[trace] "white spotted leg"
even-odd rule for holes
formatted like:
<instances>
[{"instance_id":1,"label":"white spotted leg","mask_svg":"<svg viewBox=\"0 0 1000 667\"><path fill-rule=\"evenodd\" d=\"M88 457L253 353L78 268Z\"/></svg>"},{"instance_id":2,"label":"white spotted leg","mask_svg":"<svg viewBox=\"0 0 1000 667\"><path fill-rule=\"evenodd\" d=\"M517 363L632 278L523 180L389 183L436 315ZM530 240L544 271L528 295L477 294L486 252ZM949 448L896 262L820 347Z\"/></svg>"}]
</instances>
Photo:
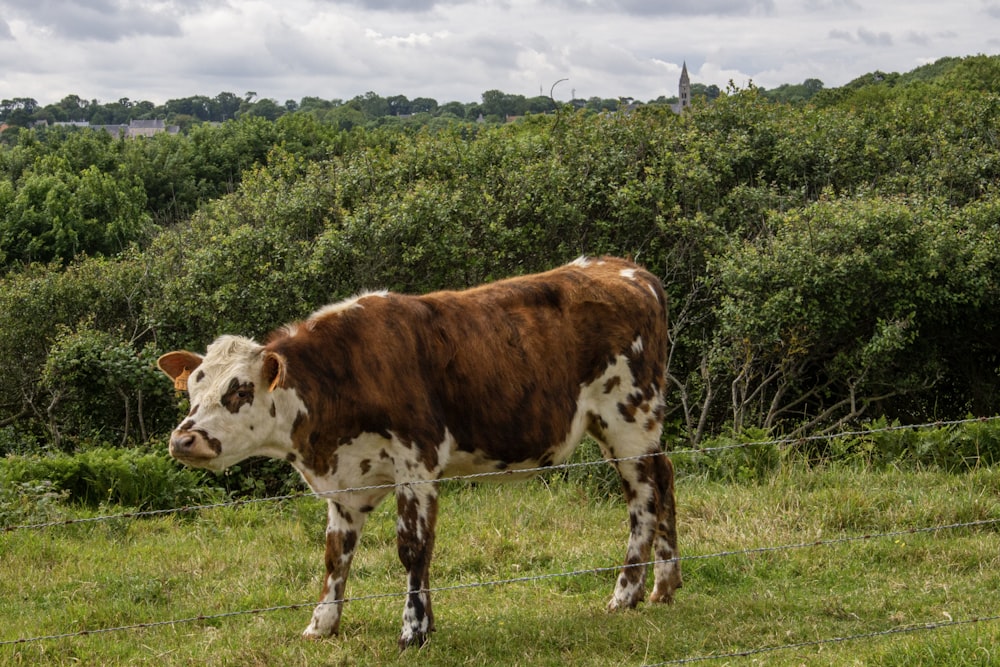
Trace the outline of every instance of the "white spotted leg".
<instances>
[{"instance_id":1,"label":"white spotted leg","mask_svg":"<svg viewBox=\"0 0 1000 667\"><path fill-rule=\"evenodd\" d=\"M649 598L651 602L672 603L676 589L682 586L681 568L678 560L679 554L677 546L676 515L676 504L674 484L674 471L672 463L665 453L653 458L654 472L659 499L657 506L659 514L656 535L653 548L654 564L654 589Z\"/></svg>"},{"instance_id":2,"label":"white spotted leg","mask_svg":"<svg viewBox=\"0 0 1000 667\"><path fill-rule=\"evenodd\" d=\"M628 507L630 532L624 565L618 577L613 595L608 604L608 610L614 610L634 607L645 598L645 584L652 546L657 530L657 492L650 475L651 459L646 458L638 460L619 461L615 464L620 475Z\"/></svg>"},{"instance_id":3,"label":"white spotted leg","mask_svg":"<svg viewBox=\"0 0 1000 667\"><path fill-rule=\"evenodd\" d=\"M429 588L429 571L435 536L435 529L438 507L437 490L434 484L403 484L396 489L398 518L397 523L397 542L399 558L407 572L407 595L404 608L402 630L399 641L400 649L423 645L434 627Z\"/></svg>"},{"instance_id":4,"label":"white spotted leg","mask_svg":"<svg viewBox=\"0 0 1000 667\"><path fill-rule=\"evenodd\" d=\"M367 518L367 514L329 499L325 553L326 575L319 605L315 609L310 623L303 633L303 637L310 639L317 639L329 637L338 631L342 611L347 579L351 564L362 529Z\"/></svg>"}]
</instances>

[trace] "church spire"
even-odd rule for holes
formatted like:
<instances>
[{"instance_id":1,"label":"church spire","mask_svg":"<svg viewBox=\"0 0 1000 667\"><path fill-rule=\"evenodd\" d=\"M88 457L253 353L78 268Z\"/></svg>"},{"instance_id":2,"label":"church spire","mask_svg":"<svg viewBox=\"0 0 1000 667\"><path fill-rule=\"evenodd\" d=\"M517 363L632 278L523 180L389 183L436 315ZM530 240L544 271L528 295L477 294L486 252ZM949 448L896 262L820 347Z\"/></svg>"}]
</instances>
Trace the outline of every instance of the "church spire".
<instances>
[{"instance_id":1,"label":"church spire","mask_svg":"<svg viewBox=\"0 0 1000 667\"><path fill-rule=\"evenodd\" d=\"M690 81L686 64L686 60L683 63L679 84L679 100L678 107L680 111L690 106L691 96Z\"/></svg>"}]
</instances>

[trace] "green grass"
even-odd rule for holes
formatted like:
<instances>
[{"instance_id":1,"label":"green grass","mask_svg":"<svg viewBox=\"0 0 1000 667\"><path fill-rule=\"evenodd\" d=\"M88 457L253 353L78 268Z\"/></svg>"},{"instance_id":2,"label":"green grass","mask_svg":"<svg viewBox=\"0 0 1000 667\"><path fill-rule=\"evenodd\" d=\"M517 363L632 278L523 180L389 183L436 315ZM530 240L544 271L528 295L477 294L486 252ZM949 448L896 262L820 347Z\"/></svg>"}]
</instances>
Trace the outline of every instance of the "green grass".
<instances>
[{"instance_id":1,"label":"green grass","mask_svg":"<svg viewBox=\"0 0 1000 667\"><path fill-rule=\"evenodd\" d=\"M434 596L437 631L425 648L396 652L403 601L396 596L357 600L346 605L340 636L319 643L300 640L312 609L281 610L0 646L1 665L430 665L640 665L882 632L903 627L996 615L1000 610L1000 524L891 536L883 533L961 522L1000 519L1000 470L985 469L963 474L866 470L837 466L819 469L788 466L759 483L741 485L690 477L678 479L679 525L685 582L674 606L646 605L625 613L605 613L615 576L612 572L438 591ZM192 618L314 601L320 587L325 509L321 500L300 499L136 520L117 520L0 534L0 641ZM507 485L449 486L443 493L432 584L444 587L616 565L623 556L627 527L626 508L585 484L554 480ZM811 645L698 664L855 665L1000 665L1000 621L985 621L930 630ZM355 561L347 595L354 598L399 592L404 576L395 554L393 503L386 503L373 513ZM750 549L872 535L865 539L774 551L746 552Z\"/></svg>"}]
</instances>

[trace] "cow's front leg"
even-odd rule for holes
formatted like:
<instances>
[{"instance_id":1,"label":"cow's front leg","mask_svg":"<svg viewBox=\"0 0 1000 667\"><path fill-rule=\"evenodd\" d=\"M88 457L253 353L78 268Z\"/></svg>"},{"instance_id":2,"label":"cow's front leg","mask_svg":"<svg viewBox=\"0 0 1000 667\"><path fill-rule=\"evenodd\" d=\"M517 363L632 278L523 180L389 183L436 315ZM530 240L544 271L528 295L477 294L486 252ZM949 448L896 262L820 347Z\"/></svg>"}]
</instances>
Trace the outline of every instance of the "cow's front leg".
<instances>
[{"instance_id":1,"label":"cow's front leg","mask_svg":"<svg viewBox=\"0 0 1000 667\"><path fill-rule=\"evenodd\" d=\"M401 650L413 645L422 645L434 627L429 588L429 569L434 542L437 511L437 491L434 484L404 484L396 490L398 515L397 524L398 555L407 572L407 596L403 614L403 624L399 644Z\"/></svg>"},{"instance_id":2,"label":"cow's front leg","mask_svg":"<svg viewBox=\"0 0 1000 667\"><path fill-rule=\"evenodd\" d=\"M354 510L333 500L328 500L328 522L326 531L325 552L326 575L319 605L315 608L311 622L303 633L304 637L312 639L325 638L337 632L341 616L347 578L352 560L367 514L358 510Z\"/></svg>"}]
</instances>

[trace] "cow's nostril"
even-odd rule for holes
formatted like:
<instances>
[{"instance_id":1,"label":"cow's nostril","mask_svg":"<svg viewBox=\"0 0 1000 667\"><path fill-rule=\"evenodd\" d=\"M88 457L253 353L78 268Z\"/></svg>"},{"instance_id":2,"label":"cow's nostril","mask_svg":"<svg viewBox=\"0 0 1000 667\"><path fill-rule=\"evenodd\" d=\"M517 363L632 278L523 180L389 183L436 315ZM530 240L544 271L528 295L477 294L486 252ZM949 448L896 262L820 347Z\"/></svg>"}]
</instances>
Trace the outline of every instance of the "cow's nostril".
<instances>
[{"instance_id":1,"label":"cow's nostril","mask_svg":"<svg viewBox=\"0 0 1000 667\"><path fill-rule=\"evenodd\" d=\"M176 452L182 452L190 450L195 441L195 436L192 434L186 434L182 435L178 435L171 438L171 449Z\"/></svg>"}]
</instances>

